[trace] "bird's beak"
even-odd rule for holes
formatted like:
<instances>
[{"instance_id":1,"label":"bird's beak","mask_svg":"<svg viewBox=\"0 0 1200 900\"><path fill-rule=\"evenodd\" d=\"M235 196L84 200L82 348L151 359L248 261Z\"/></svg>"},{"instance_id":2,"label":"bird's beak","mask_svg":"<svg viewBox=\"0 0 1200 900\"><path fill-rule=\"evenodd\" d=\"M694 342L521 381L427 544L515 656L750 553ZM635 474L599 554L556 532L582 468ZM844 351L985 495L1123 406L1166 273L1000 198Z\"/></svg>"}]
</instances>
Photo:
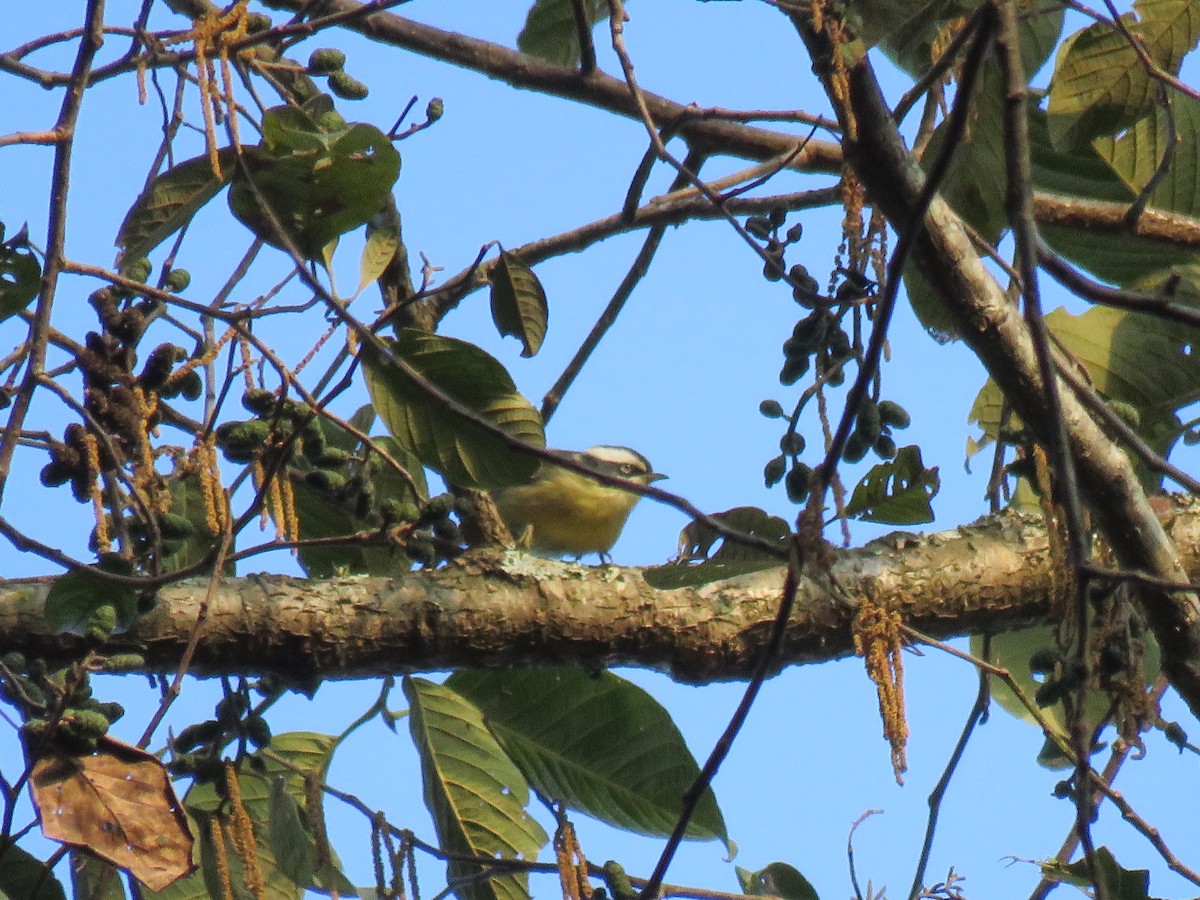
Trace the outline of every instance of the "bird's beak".
<instances>
[{"instance_id":1,"label":"bird's beak","mask_svg":"<svg viewBox=\"0 0 1200 900\"><path fill-rule=\"evenodd\" d=\"M668 478L669 476L659 473L652 473L648 478L648 483L663 480Z\"/></svg>"}]
</instances>

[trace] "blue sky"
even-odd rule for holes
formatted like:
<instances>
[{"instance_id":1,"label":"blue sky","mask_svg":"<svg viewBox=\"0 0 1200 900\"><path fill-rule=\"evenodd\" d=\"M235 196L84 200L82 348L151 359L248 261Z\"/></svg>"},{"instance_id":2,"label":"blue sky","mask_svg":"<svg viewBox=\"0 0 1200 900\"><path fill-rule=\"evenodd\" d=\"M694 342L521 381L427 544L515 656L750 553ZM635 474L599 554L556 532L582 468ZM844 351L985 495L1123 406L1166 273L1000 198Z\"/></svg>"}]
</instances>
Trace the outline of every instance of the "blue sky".
<instances>
[{"instance_id":1,"label":"blue sky","mask_svg":"<svg viewBox=\"0 0 1200 900\"><path fill-rule=\"evenodd\" d=\"M608 442L635 446L671 477L663 485L712 512L752 503L791 520L795 512L780 489L764 490L761 466L777 452L778 424L758 415L759 400L774 396L787 407L796 394L779 386L780 345L801 313L785 286L762 280L761 263L723 223L703 223L669 231L654 265L549 426L550 443L571 449ZM905 656L911 739L906 787L894 785L871 686L857 660L789 670L769 683L715 786L743 867L754 869L778 859L799 867L826 898L849 894L844 843L849 825L868 808L887 811L859 828L855 844L860 878L901 897L907 888L924 828L926 802L975 696L976 679L970 666L932 651ZM396 191L410 253L454 273L469 264L482 244L497 239L510 248L617 211L647 141L640 124L340 35L311 41L301 51L334 43L348 52L348 69L373 89L368 101L343 107L347 116L388 128L411 96L444 98L446 114L436 126L399 145L404 162ZM802 47L784 20L765 3L632 2L626 35L642 86L680 101L737 108L826 110ZM972 742L947 799L927 880L940 880L953 865L972 899L1026 895L1038 878L1032 865L1007 860L1051 856L1067 832L1074 810L1049 795L1059 776L1033 764L1041 736L997 709ZM918 443L943 480L933 528L950 528L983 514L986 461L965 472L966 413L983 380L982 369L963 346L932 342L902 306L897 316L884 375L885 395L904 404L914 416L906 441ZM140 187L157 141L158 107L138 107L132 80L116 80L88 93L72 185L68 251L77 260L108 265L117 226ZM483 292L471 296L441 324L443 333L478 342L504 362L526 396L538 403L607 302L641 244L637 233L538 266L552 310L546 345L534 360L522 360L516 340L496 337ZM336 763L331 780L432 840L410 745L379 728L354 740ZM1200 851L1193 819L1197 766L1154 735L1145 761L1128 763L1117 785L1185 861ZM64 491L46 492L35 481L40 462L28 454L6 493L3 513L45 539L69 541L79 554L88 516ZM650 672L628 672L668 706L698 757L706 755L740 696L741 685L681 686ZM191 298L212 297L249 241L220 200L199 217L177 263L192 271ZM47 148L0 148L0 217L11 231L27 220L35 242L44 239L50 152ZM417 0L399 11L416 19L511 45L524 19L523 5ZM271 721L276 730L340 730L374 699L377 685L330 684L313 701L289 700ZM613 554L619 564L653 564L671 557L684 519L672 509L642 502ZM1096 833L1128 867L1152 867L1156 896L1193 893L1163 867L1150 848L1107 807ZM0 133L51 127L60 95L6 78ZM618 859L631 873L646 874L657 856L659 843L582 823L583 846L591 860ZM738 889L720 844L688 845L667 879L726 891ZM790 253L823 281L837 244L840 210L802 214L806 236ZM359 884L371 878L365 824L329 803L334 844ZM78 24L83 4L43 4L6 26L5 49L37 34ZM56 323L75 334L91 326L90 283L68 278L59 294ZM154 705L143 683L108 681L131 710L117 732L136 738ZM192 683L171 718L178 724L209 713L216 686ZM267 251L247 287L246 300L287 271L284 255ZM294 363L311 337L267 322L263 332ZM45 562L2 546L0 570L7 576L48 572ZM347 237L335 263L343 286L357 278L357 241ZM62 429L63 410L43 401L31 428ZM292 559L281 553L243 566L243 570L296 571ZM829 184L829 178L779 177L778 191ZM110 1L108 22L127 23L136 4ZM602 29L596 32L603 68L618 71ZM0 734L0 759L12 765L16 745L8 732ZM17 324L0 325L0 348L21 340ZM646 195L663 191L672 174L659 166ZM180 159L201 152L198 135L181 139ZM739 161L715 160L706 176L742 168ZM855 525L856 542L891 529ZM65 68L63 54L45 53L33 61ZM535 896L558 897L557 884L540 880ZM365 317L378 306L369 290L357 302ZM896 98L907 85L891 75L885 87ZM436 891L438 873L428 869L424 891ZM1181 705L1171 702L1166 715L1186 721ZM360 390L341 411L365 400Z\"/></svg>"}]
</instances>

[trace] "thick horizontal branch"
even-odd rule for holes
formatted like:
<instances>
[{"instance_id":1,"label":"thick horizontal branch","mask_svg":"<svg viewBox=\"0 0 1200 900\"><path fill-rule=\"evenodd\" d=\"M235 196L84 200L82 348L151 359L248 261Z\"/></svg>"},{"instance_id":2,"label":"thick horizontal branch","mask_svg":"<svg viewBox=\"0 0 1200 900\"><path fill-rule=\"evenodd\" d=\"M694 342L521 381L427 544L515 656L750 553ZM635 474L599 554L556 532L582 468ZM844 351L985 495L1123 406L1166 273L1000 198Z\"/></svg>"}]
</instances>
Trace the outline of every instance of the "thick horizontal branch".
<instances>
[{"instance_id":1,"label":"thick horizontal branch","mask_svg":"<svg viewBox=\"0 0 1200 900\"><path fill-rule=\"evenodd\" d=\"M447 668L574 664L592 668L628 665L664 670L682 681L703 682L747 677L762 650L779 598L784 571L775 569L692 588L659 591L648 585L639 569L561 564L510 551L477 551L436 572L407 573L393 578L352 577L318 580L262 575L226 580L214 594L191 671L198 674L273 672L292 679L363 677ZM907 625L940 638L990 630L1000 631L1046 620L1051 576L1046 534L1040 519L1010 513L931 535L894 534L854 550L837 552L831 588L825 579L804 579L779 666L825 661L851 654L850 621L863 599L899 611ZM208 585L201 580L167 587L134 631L113 639L103 653L138 652L150 671L171 671L179 664ZM79 637L50 635L41 615L50 580L0 583L0 654L13 650L58 661L79 657L86 647ZM1193 567L1200 567L1200 501L1180 499L1167 522L1173 538Z\"/></svg>"}]
</instances>

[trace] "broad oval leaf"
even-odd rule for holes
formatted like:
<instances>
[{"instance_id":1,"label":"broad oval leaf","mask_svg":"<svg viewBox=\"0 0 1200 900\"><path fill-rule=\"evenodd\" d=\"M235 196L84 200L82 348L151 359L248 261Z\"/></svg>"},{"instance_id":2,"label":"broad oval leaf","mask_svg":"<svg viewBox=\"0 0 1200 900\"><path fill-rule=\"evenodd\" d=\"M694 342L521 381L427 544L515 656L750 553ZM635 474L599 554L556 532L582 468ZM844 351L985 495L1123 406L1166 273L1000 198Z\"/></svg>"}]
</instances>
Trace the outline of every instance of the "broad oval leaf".
<instances>
[{"instance_id":1,"label":"broad oval leaf","mask_svg":"<svg viewBox=\"0 0 1200 900\"><path fill-rule=\"evenodd\" d=\"M386 135L374 126L357 123L335 132L320 131L314 122L314 132L288 131L286 143L279 136L274 146L265 142L244 150L243 157L248 175L239 169L230 188L229 205L234 215L260 238L274 246L286 248L289 239L306 259L320 260L329 242L367 222L383 205L400 172L400 156ZM286 234L280 235L265 203ZM307 136L311 146L298 146L301 136Z\"/></svg>"},{"instance_id":2,"label":"broad oval leaf","mask_svg":"<svg viewBox=\"0 0 1200 900\"><path fill-rule=\"evenodd\" d=\"M681 811L683 796L699 775L699 768L666 710L643 689L607 671L594 676L574 667L457 672L445 683L479 707L491 732L539 793L615 826L641 834L663 836L670 834ZM686 837L699 840L728 839L725 824L711 788L703 796L688 826Z\"/></svg>"},{"instance_id":3,"label":"broad oval leaf","mask_svg":"<svg viewBox=\"0 0 1200 900\"><path fill-rule=\"evenodd\" d=\"M366 380L374 408L394 438L454 485L486 489L526 482L538 466L537 459L512 447L446 406L393 364L378 357L368 344L362 350ZM389 349L421 379L508 434L533 447L546 446L541 417L529 401L519 393L504 367L487 353L470 343L409 328L399 329L395 340Z\"/></svg>"},{"instance_id":4,"label":"broad oval leaf","mask_svg":"<svg viewBox=\"0 0 1200 900\"><path fill-rule=\"evenodd\" d=\"M886 524L907 525L926 523L934 521L931 501L941 485L937 467L924 468L919 446L911 445L899 449L895 458L875 466L858 483L845 510L847 516L864 521Z\"/></svg>"},{"instance_id":5,"label":"broad oval leaf","mask_svg":"<svg viewBox=\"0 0 1200 900\"><path fill-rule=\"evenodd\" d=\"M420 757L426 805L432 814L440 846L449 853L508 859L535 859L548 836L525 809L529 799L529 785L484 723L480 710L464 696L447 686L416 678L405 678L403 687L410 704L410 729ZM480 865L453 859L448 864L448 881L465 879L455 892L461 900L525 900L528 896L527 877L524 873L474 881L481 869Z\"/></svg>"},{"instance_id":6,"label":"broad oval leaf","mask_svg":"<svg viewBox=\"0 0 1200 900\"><path fill-rule=\"evenodd\" d=\"M582 58L572 0L537 0L530 9L524 26L517 39L517 47L522 52L564 66L577 66ZM609 8L606 0L583 0L583 10L590 27L608 18Z\"/></svg>"},{"instance_id":7,"label":"broad oval leaf","mask_svg":"<svg viewBox=\"0 0 1200 900\"><path fill-rule=\"evenodd\" d=\"M518 256L503 250L489 276L491 307L493 321L502 336L513 335L523 343L522 357L531 357L539 351L547 329L548 306L544 289L534 273Z\"/></svg>"},{"instance_id":8,"label":"broad oval leaf","mask_svg":"<svg viewBox=\"0 0 1200 900\"><path fill-rule=\"evenodd\" d=\"M27 229L23 226L14 237L0 244L0 321L9 318L27 307L37 295L40 288L41 266L28 241ZM4 225L0 222L0 241L4 234Z\"/></svg>"},{"instance_id":9,"label":"broad oval leaf","mask_svg":"<svg viewBox=\"0 0 1200 900\"><path fill-rule=\"evenodd\" d=\"M128 260L144 257L157 245L190 222L195 213L224 188L236 164L233 148L220 149L218 156L223 178L214 175L208 154L184 161L155 177L129 210L119 230L116 245L122 249L124 258Z\"/></svg>"}]
</instances>

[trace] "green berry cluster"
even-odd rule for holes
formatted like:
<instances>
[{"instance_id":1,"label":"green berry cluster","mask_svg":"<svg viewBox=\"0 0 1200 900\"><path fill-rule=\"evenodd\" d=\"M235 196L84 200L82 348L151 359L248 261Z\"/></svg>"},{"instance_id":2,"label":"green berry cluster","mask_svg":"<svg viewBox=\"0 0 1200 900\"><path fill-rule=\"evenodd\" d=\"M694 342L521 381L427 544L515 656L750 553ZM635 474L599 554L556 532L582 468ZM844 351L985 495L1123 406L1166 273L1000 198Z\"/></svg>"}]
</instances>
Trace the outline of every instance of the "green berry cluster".
<instances>
[{"instance_id":1,"label":"green berry cluster","mask_svg":"<svg viewBox=\"0 0 1200 900\"><path fill-rule=\"evenodd\" d=\"M40 756L51 743L60 752L83 755L94 751L100 738L106 734L111 724L123 717L124 709L119 703L100 701L94 698L88 672L78 666L51 671L44 659L29 660L20 652L10 652L0 659L0 698L17 709L23 720L21 733L32 756Z\"/></svg>"},{"instance_id":2,"label":"green berry cluster","mask_svg":"<svg viewBox=\"0 0 1200 900\"><path fill-rule=\"evenodd\" d=\"M370 92L368 86L348 74L345 70L346 56L344 52L335 48L320 48L313 51L309 58L307 69L309 75L327 78L330 91L340 98L350 100L361 100L366 98Z\"/></svg>"},{"instance_id":3,"label":"green berry cluster","mask_svg":"<svg viewBox=\"0 0 1200 900\"><path fill-rule=\"evenodd\" d=\"M170 744L173 756L167 766L173 776L191 776L199 782L217 782L224 774L223 749L234 740L259 750L270 745L272 733L268 723L259 711L252 708L249 690L230 690L215 706L213 718L189 725L174 736ZM267 697L273 697L279 692L272 687L268 689Z\"/></svg>"}]
</instances>

